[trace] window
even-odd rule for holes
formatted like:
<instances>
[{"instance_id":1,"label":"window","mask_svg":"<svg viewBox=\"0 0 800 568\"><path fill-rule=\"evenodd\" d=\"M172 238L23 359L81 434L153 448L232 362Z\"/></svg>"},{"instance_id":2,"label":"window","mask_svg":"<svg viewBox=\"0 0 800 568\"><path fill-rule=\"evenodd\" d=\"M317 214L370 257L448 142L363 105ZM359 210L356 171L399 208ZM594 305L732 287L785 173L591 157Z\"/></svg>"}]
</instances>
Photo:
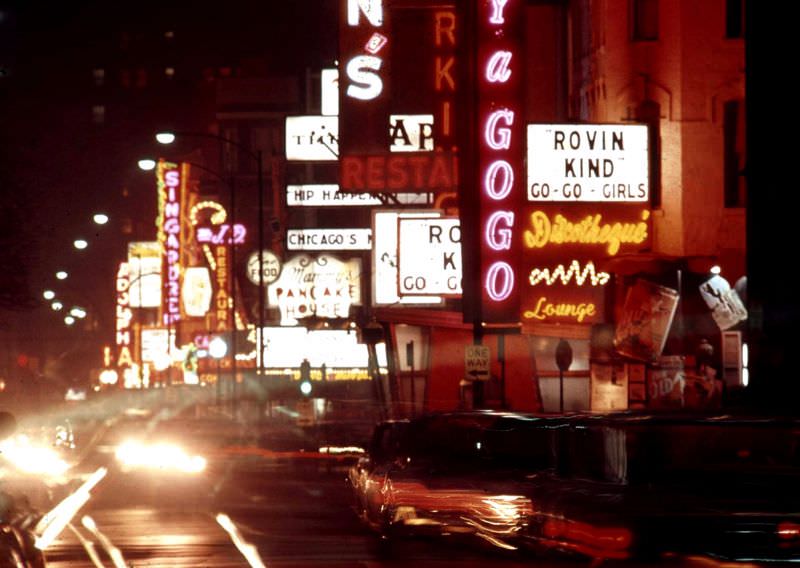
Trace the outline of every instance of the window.
<instances>
[{"instance_id":1,"label":"window","mask_svg":"<svg viewBox=\"0 0 800 568\"><path fill-rule=\"evenodd\" d=\"M659 5L658 0L633 0L632 9L632 39L635 41L653 41L658 40L659 28Z\"/></svg>"},{"instance_id":2,"label":"window","mask_svg":"<svg viewBox=\"0 0 800 568\"><path fill-rule=\"evenodd\" d=\"M743 100L733 100L725 102L723 112L723 133L724 201L725 208L745 207L746 198L746 179L744 174L745 162L745 130L744 109Z\"/></svg>"},{"instance_id":3,"label":"window","mask_svg":"<svg viewBox=\"0 0 800 568\"><path fill-rule=\"evenodd\" d=\"M729 39L744 38L744 10L745 0L726 0L726 33L725 37Z\"/></svg>"}]
</instances>

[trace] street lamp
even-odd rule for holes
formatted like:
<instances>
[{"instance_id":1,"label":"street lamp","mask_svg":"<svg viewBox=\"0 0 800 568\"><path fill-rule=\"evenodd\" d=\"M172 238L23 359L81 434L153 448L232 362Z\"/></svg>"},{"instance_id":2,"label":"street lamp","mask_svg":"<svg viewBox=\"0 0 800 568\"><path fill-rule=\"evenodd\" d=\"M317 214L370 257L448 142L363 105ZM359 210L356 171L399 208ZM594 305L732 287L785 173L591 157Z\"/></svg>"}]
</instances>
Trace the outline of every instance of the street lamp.
<instances>
[{"instance_id":1,"label":"street lamp","mask_svg":"<svg viewBox=\"0 0 800 568\"><path fill-rule=\"evenodd\" d=\"M208 349L210 356L216 360L217 364L217 406L220 407L222 390L221 383L221 360L227 355L227 344L223 337L215 336L209 343Z\"/></svg>"},{"instance_id":2,"label":"street lamp","mask_svg":"<svg viewBox=\"0 0 800 568\"><path fill-rule=\"evenodd\" d=\"M254 152L241 144L227 138L211 133L189 132L158 132L155 137L160 144L172 144L178 136L210 138L234 146L255 160L257 164L258 194L258 209L257 213L258 235L258 283L259 297L257 341L258 352L257 359L257 373L263 376L263 353L264 345L263 330L265 325L263 264L264 258L264 189L262 152L259 148ZM233 208L233 189L231 193L232 212L232 225L235 215Z\"/></svg>"}]
</instances>

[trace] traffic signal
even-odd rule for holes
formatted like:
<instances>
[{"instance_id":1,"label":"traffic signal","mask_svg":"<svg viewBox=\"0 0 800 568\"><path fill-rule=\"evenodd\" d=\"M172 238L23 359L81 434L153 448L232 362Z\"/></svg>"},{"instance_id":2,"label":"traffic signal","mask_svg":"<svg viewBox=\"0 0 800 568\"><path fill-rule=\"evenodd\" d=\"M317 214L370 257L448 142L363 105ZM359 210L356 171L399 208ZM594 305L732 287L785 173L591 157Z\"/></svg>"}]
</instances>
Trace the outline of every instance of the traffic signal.
<instances>
[{"instance_id":1,"label":"traffic signal","mask_svg":"<svg viewBox=\"0 0 800 568\"><path fill-rule=\"evenodd\" d=\"M310 372L311 368L309 361L305 358L300 365L300 390L303 395L308 396L311 392L312 388Z\"/></svg>"}]
</instances>

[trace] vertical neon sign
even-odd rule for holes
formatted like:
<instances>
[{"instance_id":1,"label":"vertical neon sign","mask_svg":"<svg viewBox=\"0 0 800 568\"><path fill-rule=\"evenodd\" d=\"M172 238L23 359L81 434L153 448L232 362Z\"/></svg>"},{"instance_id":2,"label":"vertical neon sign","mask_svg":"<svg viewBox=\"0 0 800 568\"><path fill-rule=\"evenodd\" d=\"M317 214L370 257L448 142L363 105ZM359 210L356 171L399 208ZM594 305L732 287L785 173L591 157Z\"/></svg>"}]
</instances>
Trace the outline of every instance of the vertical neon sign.
<instances>
[{"instance_id":1,"label":"vertical neon sign","mask_svg":"<svg viewBox=\"0 0 800 568\"><path fill-rule=\"evenodd\" d=\"M162 246L163 261L164 287L162 306L162 320L165 325L173 325L181 319L181 269L183 232L182 231L182 217L185 204L184 193L187 172L177 164L160 161L157 170L157 177L159 196L159 240Z\"/></svg>"},{"instance_id":2,"label":"vertical neon sign","mask_svg":"<svg viewBox=\"0 0 800 568\"><path fill-rule=\"evenodd\" d=\"M122 373L130 367L133 362L130 350L131 344L131 330L132 312L130 306L130 275L129 264L123 261L119 266L116 277L116 290L117 294L116 311L116 332L117 358L117 366Z\"/></svg>"},{"instance_id":3,"label":"vertical neon sign","mask_svg":"<svg viewBox=\"0 0 800 568\"><path fill-rule=\"evenodd\" d=\"M479 0L477 17L478 35L476 80L478 92L478 160L481 243L480 277L481 287L481 320L488 324L516 323L520 320L518 287L520 279L517 274L520 254L516 214L522 202L522 178L524 150L524 119L522 111L522 88L521 33L524 16L522 0Z\"/></svg>"}]
</instances>

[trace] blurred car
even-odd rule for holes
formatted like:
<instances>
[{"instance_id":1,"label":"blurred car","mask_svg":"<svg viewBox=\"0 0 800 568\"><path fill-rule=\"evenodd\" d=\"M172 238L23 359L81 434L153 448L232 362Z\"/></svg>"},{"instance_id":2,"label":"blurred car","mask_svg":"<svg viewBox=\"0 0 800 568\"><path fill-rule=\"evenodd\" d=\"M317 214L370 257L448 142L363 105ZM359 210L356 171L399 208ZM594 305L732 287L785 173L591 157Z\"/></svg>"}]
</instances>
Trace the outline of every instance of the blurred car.
<instances>
[{"instance_id":1,"label":"blurred car","mask_svg":"<svg viewBox=\"0 0 800 568\"><path fill-rule=\"evenodd\" d=\"M735 418L731 417L643 416L625 414L578 418L554 432L554 466L528 478L525 492L535 507L522 535L525 543L533 549L565 552L596 560L664 560L763 563L800 561L800 436L800 423L791 420Z\"/></svg>"},{"instance_id":2,"label":"blurred car","mask_svg":"<svg viewBox=\"0 0 800 568\"><path fill-rule=\"evenodd\" d=\"M533 512L530 501L523 493L525 476L551 462L544 424L555 420L513 413L487 412L457 412L430 415L407 421L387 421L377 426L367 455L349 470L349 479L355 496L356 508L362 519L384 539L400 537L430 535L438 536L459 535L473 537L501 548L517 549L516 542Z\"/></svg>"}]
</instances>

